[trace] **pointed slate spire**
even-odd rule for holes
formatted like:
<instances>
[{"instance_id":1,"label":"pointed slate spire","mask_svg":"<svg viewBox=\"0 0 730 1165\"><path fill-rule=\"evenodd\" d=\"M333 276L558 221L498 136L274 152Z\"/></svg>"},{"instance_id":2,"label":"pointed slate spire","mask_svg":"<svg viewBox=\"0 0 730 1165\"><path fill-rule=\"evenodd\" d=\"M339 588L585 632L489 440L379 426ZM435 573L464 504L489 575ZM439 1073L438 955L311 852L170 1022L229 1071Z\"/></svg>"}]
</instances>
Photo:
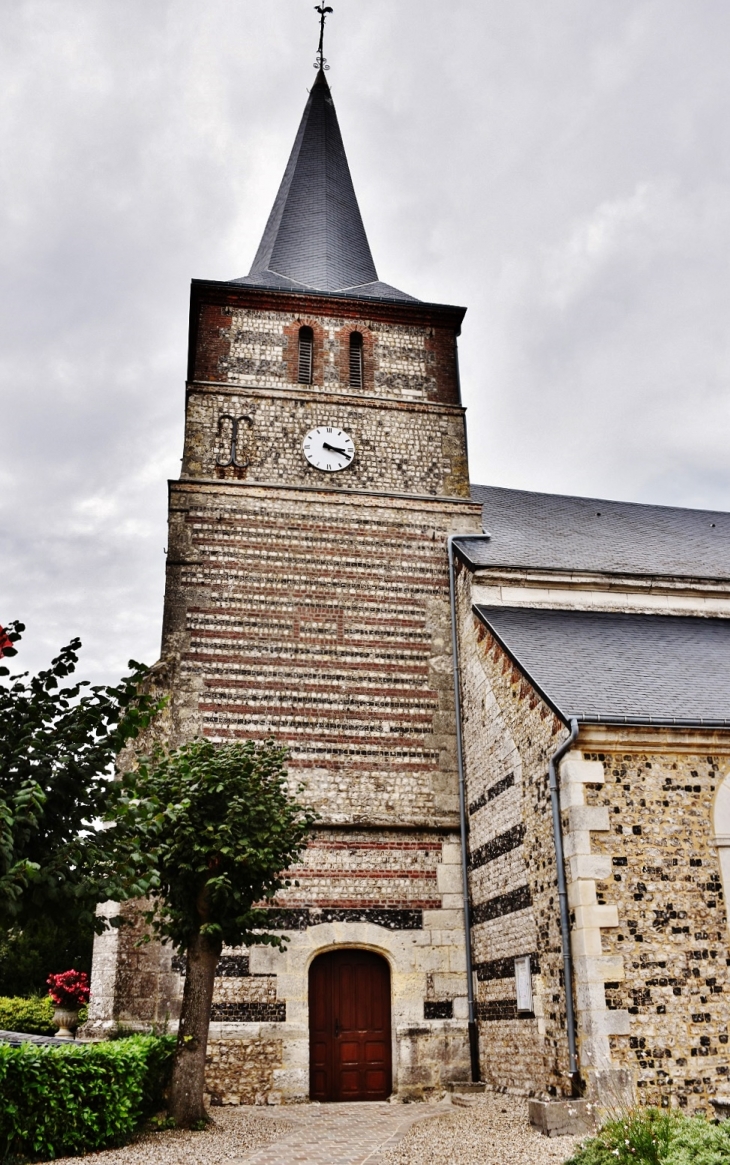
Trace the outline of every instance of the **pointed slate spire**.
<instances>
[{"instance_id":1,"label":"pointed slate spire","mask_svg":"<svg viewBox=\"0 0 730 1165\"><path fill-rule=\"evenodd\" d=\"M233 282L272 287L311 289L320 291L402 299L413 298L379 281L357 202L331 93L324 71L320 68L306 105L286 170L249 275Z\"/></svg>"}]
</instances>

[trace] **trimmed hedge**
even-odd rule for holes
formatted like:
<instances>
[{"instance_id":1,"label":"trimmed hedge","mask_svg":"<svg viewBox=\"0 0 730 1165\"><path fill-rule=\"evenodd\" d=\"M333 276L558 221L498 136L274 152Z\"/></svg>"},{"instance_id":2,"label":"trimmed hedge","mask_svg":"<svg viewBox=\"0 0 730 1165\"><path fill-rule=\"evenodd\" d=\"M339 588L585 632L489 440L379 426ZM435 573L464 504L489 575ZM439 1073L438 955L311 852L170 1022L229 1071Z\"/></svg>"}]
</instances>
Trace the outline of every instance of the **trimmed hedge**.
<instances>
[{"instance_id":1,"label":"trimmed hedge","mask_svg":"<svg viewBox=\"0 0 730 1165\"><path fill-rule=\"evenodd\" d=\"M171 1069L176 1037L133 1036L125 1039L95 1044L58 1046L26 1043L18 1047L0 1043L0 1158L25 1157L40 1160L86 1152L124 1143L144 1119L160 1108Z\"/></svg>"},{"instance_id":2,"label":"trimmed hedge","mask_svg":"<svg viewBox=\"0 0 730 1165\"><path fill-rule=\"evenodd\" d=\"M49 997L36 996L31 998L13 997L0 997L0 1030L14 1032L50 1036L55 1036L57 1029L53 1023L54 1005Z\"/></svg>"},{"instance_id":3,"label":"trimmed hedge","mask_svg":"<svg viewBox=\"0 0 730 1165\"><path fill-rule=\"evenodd\" d=\"M624 1117L606 1122L595 1137L589 1138L580 1145L565 1165L727 1165L730 1160L730 1121L719 1124L708 1122L704 1116L688 1116L676 1111L663 1111L652 1108L630 1110Z\"/></svg>"},{"instance_id":4,"label":"trimmed hedge","mask_svg":"<svg viewBox=\"0 0 730 1165\"><path fill-rule=\"evenodd\" d=\"M0 997L0 1030L19 1033L52 1036L57 1035L57 1029L53 1021L55 1006L49 996L37 996L33 997ZM79 1012L79 1023L84 1024L87 1014L87 1007L83 1006Z\"/></svg>"}]
</instances>

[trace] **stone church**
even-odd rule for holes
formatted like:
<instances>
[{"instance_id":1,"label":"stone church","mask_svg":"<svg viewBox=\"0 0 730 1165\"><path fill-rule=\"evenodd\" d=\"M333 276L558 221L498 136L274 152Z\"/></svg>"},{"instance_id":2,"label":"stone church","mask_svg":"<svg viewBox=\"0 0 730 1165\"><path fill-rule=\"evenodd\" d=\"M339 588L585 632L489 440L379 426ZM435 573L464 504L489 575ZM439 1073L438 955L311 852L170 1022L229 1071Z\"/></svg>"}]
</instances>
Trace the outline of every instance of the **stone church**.
<instances>
[{"instance_id":1,"label":"stone church","mask_svg":"<svg viewBox=\"0 0 730 1165\"><path fill-rule=\"evenodd\" d=\"M225 951L220 961L211 1020L208 1088L217 1104L429 1098L453 1081L484 1080L488 1086L540 1097L632 1095L645 1102L707 1108L729 1083L730 943L724 889L730 878L730 515L524 492L470 483L456 344L466 309L421 301L379 280L358 207L329 86L320 68L251 271L240 279L192 282L184 455L180 477L169 486L169 543L162 651L155 681L170 694L166 730L173 745L200 734L216 740L273 738L289 746L292 782L302 781L321 818L270 923L289 938L286 954L262 947ZM95 948L90 1031L161 1025L179 1011L185 967L166 947L137 947L135 927L102 935Z\"/></svg>"}]
</instances>

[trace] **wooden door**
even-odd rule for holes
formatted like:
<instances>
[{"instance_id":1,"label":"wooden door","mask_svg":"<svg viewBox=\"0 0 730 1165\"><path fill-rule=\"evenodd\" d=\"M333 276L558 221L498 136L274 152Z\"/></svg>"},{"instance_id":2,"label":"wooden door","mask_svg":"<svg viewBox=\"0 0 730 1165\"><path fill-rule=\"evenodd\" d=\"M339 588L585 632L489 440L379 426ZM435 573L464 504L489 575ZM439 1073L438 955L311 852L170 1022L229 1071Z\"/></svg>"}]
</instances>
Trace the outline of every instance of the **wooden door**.
<instances>
[{"instance_id":1,"label":"wooden door","mask_svg":"<svg viewBox=\"0 0 730 1165\"><path fill-rule=\"evenodd\" d=\"M310 1098L322 1101L359 1101L388 1099L392 1088L390 998L390 975L387 960L367 950L345 949L328 952L316 958L310 967L309 982L310 1048Z\"/></svg>"}]
</instances>

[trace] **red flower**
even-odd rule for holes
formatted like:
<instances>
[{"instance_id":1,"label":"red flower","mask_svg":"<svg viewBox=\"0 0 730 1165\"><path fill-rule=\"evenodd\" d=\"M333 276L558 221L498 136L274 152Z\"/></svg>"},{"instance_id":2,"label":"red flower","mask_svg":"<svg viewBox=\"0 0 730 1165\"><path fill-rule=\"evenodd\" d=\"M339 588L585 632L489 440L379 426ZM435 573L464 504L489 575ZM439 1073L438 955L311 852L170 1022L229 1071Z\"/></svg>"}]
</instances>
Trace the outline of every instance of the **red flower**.
<instances>
[{"instance_id":1,"label":"red flower","mask_svg":"<svg viewBox=\"0 0 730 1165\"><path fill-rule=\"evenodd\" d=\"M89 981L86 973L77 971L72 969L63 973L49 975L47 981L50 997L57 1007L71 1010L75 1010L88 1003L90 995Z\"/></svg>"},{"instance_id":2,"label":"red flower","mask_svg":"<svg viewBox=\"0 0 730 1165\"><path fill-rule=\"evenodd\" d=\"M0 658L2 658L6 650L10 649L14 650L14 646L13 642L7 634L4 628L0 625Z\"/></svg>"}]
</instances>

